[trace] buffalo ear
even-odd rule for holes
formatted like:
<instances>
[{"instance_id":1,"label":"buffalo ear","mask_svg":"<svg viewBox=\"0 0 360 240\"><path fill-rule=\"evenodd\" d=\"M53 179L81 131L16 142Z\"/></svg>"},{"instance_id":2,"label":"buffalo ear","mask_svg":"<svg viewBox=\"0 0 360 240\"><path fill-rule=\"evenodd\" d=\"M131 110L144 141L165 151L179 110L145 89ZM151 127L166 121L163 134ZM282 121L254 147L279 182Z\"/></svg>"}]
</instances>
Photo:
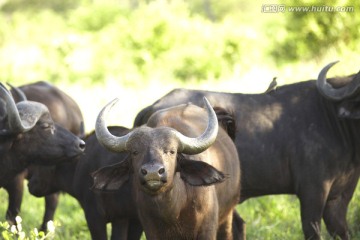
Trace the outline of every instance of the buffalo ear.
<instances>
[{"instance_id":1,"label":"buffalo ear","mask_svg":"<svg viewBox=\"0 0 360 240\"><path fill-rule=\"evenodd\" d=\"M360 119L360 103L356 101L343 101L345 102L341 102L338 106L338 116L342 118L355 119Z\"/></svg>"},{"instance_id":2,"label":"buffalo ear","mask_svg":"<svg viewBox=\"0 0 360 240\"><path fill-rule=\"evenodd\" d=\"M180 177L187 183L193 186L208 186L214 184L219 183L225 180L225 175L221 172L217 170L217 169L206 163L201 161L197 161L186 159L182 157L178 159L178 170L180 173Z\"/></svg>"},{"instance_id":3,"label":"buffalo ear","mask_svg":"<svg viewBox=\"0 0 360 240\"><path fill-rule=\"evenodd\" d=\"M129 178L129 161L125 160L118 163L104 167L92 173L91 175L93 179L94 183L92 187L93 190L108 190L113 191L119 189Z\"/></svg>"}]
</instances>

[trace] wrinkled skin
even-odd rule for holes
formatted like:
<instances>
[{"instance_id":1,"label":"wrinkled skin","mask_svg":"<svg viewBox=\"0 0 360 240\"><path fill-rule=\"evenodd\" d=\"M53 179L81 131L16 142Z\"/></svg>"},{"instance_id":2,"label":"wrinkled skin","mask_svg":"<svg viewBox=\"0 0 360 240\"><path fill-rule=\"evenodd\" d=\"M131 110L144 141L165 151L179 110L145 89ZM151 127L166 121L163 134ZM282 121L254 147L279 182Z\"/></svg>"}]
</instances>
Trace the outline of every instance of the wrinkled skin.
<instances>
[{"instance_id":1,"label":"wrinkled skin","mask_svg":"<svg viewBox=\"0 0 360 240\"><path fill-rule=\"evenodd\" d=\"M139 126L146 123L151 115L158 110L177 105L190 102L199 106L203 105L202 99L204 95L214 105L234 113L237 126L235 142L239 155L242 169L241 202L249 198L273 194L296 194L300 201L302 226L305 239L320 239L319 232L322 217L331 236L343 239L349 239L346 217L347 208L357 184L360 172L360 138L360 129L358 101L359 96L336 101L323 97L319 92L316 85L316 81L312 80L278 87L266 94L223 93L197 90L177 89L172 91L151 105L142 110L135 119L134 126ZM346 85L352 78L360 76L359 74L328 80L335 88Z\"/></svg>"},{"instance_id":2,"label":"wrinkled skin","mask_svg":"<svg viewBox=\"0 0 360 240\"><path fill-rule=\"evenodd\" d=\"M204 130L207 124L207 118L204 110L192 105L183 105L160 112L154 114L145 126L133 130L131 136L125 145L130 157L119 163L99 170L93 174L95 188L105 190L113 190L128 182L132 183L132 193L138 210L138 214L148 240L160 239L233 239L232 227L233 211L239 199L240 177L240 168L236 149L232 141L223 129L219 128L216 140L207 150L189 155L181 152L181 145L171 129L175 129L185 135L191 137L199 136Z\"/></svg>"},{"instance_id":3,"label":"wrinkled skin","mask_svg":"<svg viewBox=\"0 0 360 240\"><path fill-rule=\"evenodd\" d=\"M83 155L79 158L71 162L47 168L35 168L28 184L30 193L39 197L61 191L69 194L77 199L84 211L86 219L91 235L92 239L103 240L107 240L106 224L110 222L112 225L111 239L118 239L139 240L142 233L142 227L137 216L137 211L134 205L134 201L131 196L131 190L129 181L118 190L114 192L104 192L92 191L93 181L90 174L100 168L110 164L114 164L128 156L126 153L113 153L108 151L99 144L94 133L91 133L85 140L87 146ZM110 130L112 134L120 136L129 132L128 129L120 127L111 127Z\"/></svg>"},{"instance_id":4,"label":"wrinkled skin","mask_svg":"<svg viewBox=\"0 0 360 240\"><path fill-rule=\"evenodd\" d=\"M53 120L58 124L78 136L83 137L83 117L80 108L72 98L56 87L43 81L33 83L21 86L19 88L25 95L28 100L39 102L47 106ZM33 174L26 169L26 170L20 173L7 184L4 187L8 193L9 199L9 205L6 214L6 218L11 224L15 224L15 218L20 212L23 193L23 183L28 174ZM47 222L53 219L58 201L59 193L55 193L51 195L45 196L45 211L40 229L46 231L47 227ZM11 89L12 94L16 102L18 102L22 99L12 87Z\"/></svg>"}]
</instances>

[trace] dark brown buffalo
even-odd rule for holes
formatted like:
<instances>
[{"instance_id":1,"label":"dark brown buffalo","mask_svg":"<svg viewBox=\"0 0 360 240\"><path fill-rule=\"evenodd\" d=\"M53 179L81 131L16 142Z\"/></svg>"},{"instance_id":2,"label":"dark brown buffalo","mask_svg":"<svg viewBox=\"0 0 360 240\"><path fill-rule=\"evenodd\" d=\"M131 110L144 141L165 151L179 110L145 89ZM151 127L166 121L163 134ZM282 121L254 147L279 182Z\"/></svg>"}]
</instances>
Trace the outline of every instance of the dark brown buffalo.
<instances>
[{"instance_id":1,"label":"dark brown buffalo","mask_svg":"<svg viewBox=\"0 0 360 240\"><path fill-rule=\"evenodd\" d=\"M171 92L143 110L137 115L134 125L139 126L146 123L152 113L165 108L188 102L202 106L202 99L205 95L213 105L221 107L234 113L237 124L235 143L239 154L242 171L241 201L254 197L273 194L296 194L300 201L302 225L304 233L306 239L320 239L320 221L323 218L330 236L348 239L349 235L346 218L347 208L357 184L360 172L360 124L359 94L360 78L360 73L340 78L334 78L326 80L326 73L334 63L326 66L319 75L318 79L280 86L265 94L250 94L214 92L197 90L177 89Z\"/></svg>"},{"instance_id":2,"label":"dark brown buffalo","mask_svg":"<svg viewBox=\"0 0 360 240\"><path fill-rule=\"evenodd\" d=\"M129 157L112 166L103 168L94 173L94 188L99 189L117 189L130 180L132 187L132 192L143 228L147 239L232 239L232 221L234 208L239 200L240 176L240 168L236 149L233 142L224 130L218 127L217 116L205 98L206 111L194 105L182 105L154 113L145 126L140 127L121 137L114 136L108 131L104 118L115 101L107 105L101 112L98 117L95 130L100 143L112 152L129 152Z\"/></svg>"},{"instance_id":3,"label":"dark brown buffalo","mask_svg":"<svg viewBox=\"0 0 360 240\"><path fill-rule=\"evenodd\" d=\"M85 147L85 143L79 138L60 126L54 123L46 106L37 102L27 101L23 101L16 104L11 95L5 87L1 84L0 89L0 181L0 188L5 185L19 173L31 164L47 165L58 164L64 161L69 161L69 159L76 157L82 153Z\"/></svg>"},{"instance_id":4,"label":"dark brown buffalo","mask_svg":"<svg viewBox=\"0 0 360 240\"><path fill-rule=\"evenodd\" d=\"M107 240L106 224L111 222L112 226L112 230L111 239L124 239L139 240L142 233L142 228L137 216L137 214L131 194L130 182L125 183L120 189L114 192L95 192L90 189L93 185L93 180L90 174L99 168L116 163L122 159L127 157L127 153L113 153L108 151L100 145L94 133L92 133L84 139L87 146L83 155L79 158L69 163L58 165L48 169L38 168L34 171L29 181L28 185L30 193L39 197L61 191L69 194L78 200L84 211L86 220L93 240ZM120 127L111 127L110 132L115 135L120 136L129 133L128 129Z\"/></svg>"},{"instance_id":5,"label":"dark brown buffalo","mask_svg":"<svg viewBox=\"0 0 360 240\"><path fill-rule=\"evenodd\" d=\"M32 101L39 102L47 106L54 122L78 136L82 137L84 134L83 117L80 108L72 98L55 86L43 81L37 82L21 86L17 88L13 87L11 89L12 95L16 102L22 101L25 98ZM15 218L20 212L23 193L23 186L24 178L27 177L30 168L30 175L32 166L21 173L17 175L14 179L4 186L8 193L9 203L5 218L11 223L15 223ZM53 219L56 208L57 207L59 194L55 193L45 197L45 211L40 229L45 231L47 222Z\"/></svg>"}]
</instances>

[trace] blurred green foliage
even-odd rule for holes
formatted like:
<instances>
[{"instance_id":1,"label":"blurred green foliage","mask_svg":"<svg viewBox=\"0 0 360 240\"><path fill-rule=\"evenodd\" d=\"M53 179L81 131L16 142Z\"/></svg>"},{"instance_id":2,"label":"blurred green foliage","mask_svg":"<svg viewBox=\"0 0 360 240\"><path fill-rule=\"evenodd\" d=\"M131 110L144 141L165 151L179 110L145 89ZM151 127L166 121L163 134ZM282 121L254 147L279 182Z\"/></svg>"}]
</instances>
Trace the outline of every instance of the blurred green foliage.
<instances>
[{"instance_id":1,"label":"blurred green foliage","mask_svg":"<svg viewBox=\"0 0 360 240\"><path fill-rule=\"evenodd\" d=\"M29 11L36 12L40 10L49 9L59 12L65 12L70 9L78 6L85 1L79 0L74 1L72 0L53 0L49 1L37 0L12 0L10 1L3 1L2 4L1 9L3 12L7 12L9 13L19 11Z\"/></svg>"},{"instance_id":2,"label":"blurred green foliage","mask_svg":"<svg viewBox=\"0 0 360 240\"><path fill-rule=\"evenodd\" d=\"M328 1L306 0L291 0L286 3L286 13L284 15L286 35L280 35L278 39L279 44L270 51L275 60L281 63L295 61L314 59L320 59L329 49L334 48L339 50L348 49L354 51L360 51L357 41L360 36L360 16L358 12L360 9L360 3L356 0L340 0ZM308 7L310 11L305 11L302 7Z\"/></svg>"},{"instance_id":3,"label":"blurred green foliage","mask_svg":"<svg viewBox=\"0 0 360 240\"><path fill-rule=\"evenodd\" d=\"M14 82L34 81L40 79L46 79L53 82L74 82L91 83L119 79L124 85L155 79L178 80L182 82L229 78L239 72L246 72L254 64L262 64L274 60L278 63L305 60L313 58L320 59L330 48L343 49L356 49L359 44L355 41L360 33L360 15L354 13L334 13L322 12L318 13L294 12L279 13L271 18L261 12L261 6L248 0L238 1L233 0L221 1L206 0L186 1L125 1L121 3L113 0L101 1L80 0L76 1L61 1L17 0L3 2L1 6L0 19L0 77L5 80L10 79ZM351 5L357 6L355 2L347 1L343 2L337 1L336 4ZM297 6L302 2L296 1ZM313 4L307 0L306 4ZM262 19L257 14L262 14Z\"/></svg>"},{"instance_id":4,"label":"blurred green foliage","mask_svg":"<svg viewBox=\"0 0 360 240\"><path fill-rule=\"evenodd\" d=\"M16 81L22 78L33 79L45 77L51 81L80 81L103 82L109 79L120 78L129 81L140 78L145 79L159 76L163 78L176 79L183 81L192 80L201 80L209 78L217 78L227 73L231 74L235 64L239 63L242 50L242 42L248 41L240 30L228 31L233 26L225 26L219 23L213 23L202 16L191 14L186 4L182 1L170 3L154 1L147 5L140 5L135 11L110 1L105 4L91 3L86 3L74 9L67 9L66 13L47 8L34 12L26 10L22 7L11 12L5 10L9 8L5 3L0 19L2 23L0 27L1 53L3 60L0 66L0 76L4 79L12 79Z\"/></svg>"}]
</instances>

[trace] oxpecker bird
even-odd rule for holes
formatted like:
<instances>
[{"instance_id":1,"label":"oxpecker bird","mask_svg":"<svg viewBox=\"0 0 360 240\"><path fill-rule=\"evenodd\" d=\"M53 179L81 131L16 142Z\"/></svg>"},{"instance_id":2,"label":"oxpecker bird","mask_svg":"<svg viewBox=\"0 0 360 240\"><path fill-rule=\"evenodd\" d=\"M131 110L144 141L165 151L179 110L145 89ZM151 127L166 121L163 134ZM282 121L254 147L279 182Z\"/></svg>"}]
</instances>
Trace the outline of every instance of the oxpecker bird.
<instances>
[{"instance_id":1,"label":"oxpecker bird","mask_svg":"<svg viewBox=\"0 0 360 240\"><path fill-rule=\"evenodd\" d=\"M276 82L277 77L274 77L272 81L269 85L267 89L264 93L268 93L274 90L276 90L277 84L277 80Z\"/></svg>"}]
</instances>

